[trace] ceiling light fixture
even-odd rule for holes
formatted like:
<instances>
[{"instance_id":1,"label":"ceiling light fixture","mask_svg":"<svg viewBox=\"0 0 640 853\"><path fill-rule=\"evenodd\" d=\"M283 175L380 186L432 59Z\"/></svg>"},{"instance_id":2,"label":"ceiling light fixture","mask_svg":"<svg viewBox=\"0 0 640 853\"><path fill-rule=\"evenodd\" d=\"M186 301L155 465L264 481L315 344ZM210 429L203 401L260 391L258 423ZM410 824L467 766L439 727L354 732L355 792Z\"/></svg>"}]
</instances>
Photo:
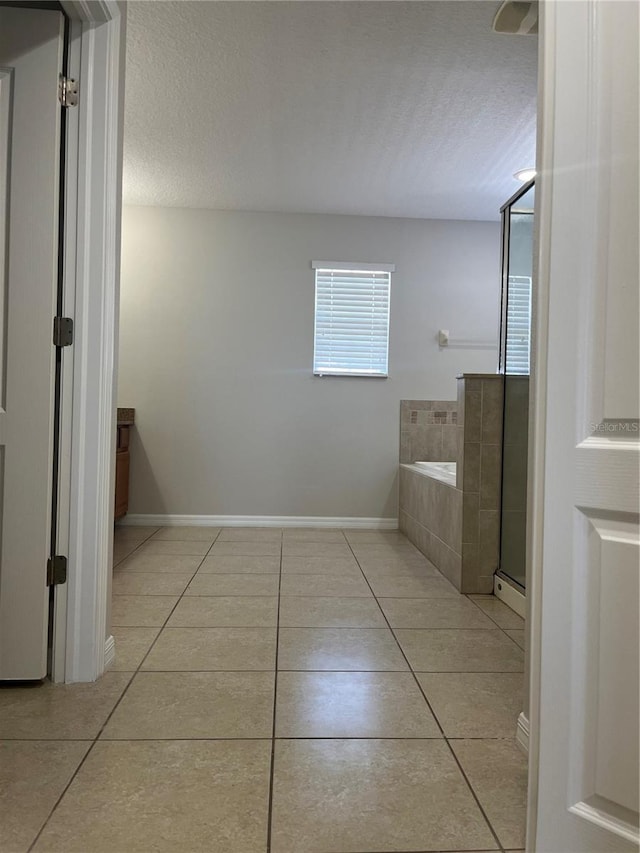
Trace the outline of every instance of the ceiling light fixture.
<instances>
[{"instance_id":1,"label":"ceiling light fixture","mask_svg":"<svg viewBox=\"0 0 640 853\"><path fill-rule=\"evenodd\" d=\"M527 168L516 171L513 176L518 180L522 182L526 182L532 179L536 176L536 172L535 168Z\"/></svg>"}]
</instances>

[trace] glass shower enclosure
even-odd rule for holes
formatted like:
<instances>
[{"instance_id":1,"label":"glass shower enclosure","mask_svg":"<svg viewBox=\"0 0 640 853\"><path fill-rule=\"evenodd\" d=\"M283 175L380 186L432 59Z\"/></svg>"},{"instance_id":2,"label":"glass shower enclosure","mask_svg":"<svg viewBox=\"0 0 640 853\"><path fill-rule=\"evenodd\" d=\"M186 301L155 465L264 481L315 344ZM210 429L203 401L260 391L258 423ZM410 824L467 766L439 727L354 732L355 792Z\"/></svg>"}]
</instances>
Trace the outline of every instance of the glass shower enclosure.
<instances>
[{"instance_id":1,"label":"glass shower enclosure","mask_svg":"<svg viewBox=\"0 0 640 853\"><path fill-rule=\"evenodd\" d=\"M501 509L500 557L498 576L524 593L526 586L526 520L530 361L531 357L531 316L533 273L534 209L535 192L534 181L530 181L501 208L502 224L502 283L499 372L504 376L503 442Z\"/></svg>"}]
</instances>

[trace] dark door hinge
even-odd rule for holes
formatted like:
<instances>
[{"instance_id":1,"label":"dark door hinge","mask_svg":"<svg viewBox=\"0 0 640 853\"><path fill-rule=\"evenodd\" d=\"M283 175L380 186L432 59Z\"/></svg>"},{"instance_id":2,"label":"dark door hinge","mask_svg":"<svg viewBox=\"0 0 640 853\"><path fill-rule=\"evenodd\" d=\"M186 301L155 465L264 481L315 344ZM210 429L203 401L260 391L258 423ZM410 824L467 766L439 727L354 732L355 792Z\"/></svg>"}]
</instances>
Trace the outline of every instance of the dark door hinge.
<instances>
[{"instance_id":1,"label":"dark door hinge","mask_svg":"<svg viewBox=\"0 0 640 853\"><path fill-rule=\"evenodd\" d=\"M76 79L60 75L59 79L58 94L60 104L64 107L70 107L77 106L78 102L78 83Z\"/></svg>"},{"instance_id":2,"label":"dark door hinge","mask_svg":"<svg viewBox=\"0 0 640 853\"><path fill-rule=\"evenodd\" d=\"M63 347L70 346L73 342L73 321L71 318L58 316L54 318L53 325L53 344L57 347Z\"/></svg>"},{"instance_id":3,"label":"dark door hinge","mask_svg":"<svg viewBox=\"0 0 640 853\"><path fill-rule=\"evenodd\" d=\"M47 586L59 585L65 583L67 579L67 559L65 556L55 555L57 556L50 557L47 563Z\"/></svg>"}]
</instances>

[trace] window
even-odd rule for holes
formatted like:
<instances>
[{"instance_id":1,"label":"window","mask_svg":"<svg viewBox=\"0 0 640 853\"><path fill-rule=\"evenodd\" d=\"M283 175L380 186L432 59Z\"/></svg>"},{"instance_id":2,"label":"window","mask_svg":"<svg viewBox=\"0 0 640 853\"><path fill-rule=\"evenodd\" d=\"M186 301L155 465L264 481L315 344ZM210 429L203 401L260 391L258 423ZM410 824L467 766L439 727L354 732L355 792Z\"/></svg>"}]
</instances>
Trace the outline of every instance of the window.
<instances>
[{"instance_id":1,"label":"window","mask_svg":"<svg viewBox=\"0 0 640 853\"><path fill-rule=\"evenodd\" d=\"M530 338L531 316L531 277L525 276L509 276L508 283L507 304L506 349L506 365L505 369L507 374L521 374L528 375L530 371Z\"/></svg>"},{"instance_id":2,"label":"window","mask_svg":"<svg viewBox=\"0 0 640 853\"><path fill-rule=\"evenodd\" d=\"M334 375L384 377L388 376L388 354L390 287L391 272L395 271L395 265L334 262L312 262L315 273L315 322L313 371L315 375Z\"/></svg>"}]
</instances>

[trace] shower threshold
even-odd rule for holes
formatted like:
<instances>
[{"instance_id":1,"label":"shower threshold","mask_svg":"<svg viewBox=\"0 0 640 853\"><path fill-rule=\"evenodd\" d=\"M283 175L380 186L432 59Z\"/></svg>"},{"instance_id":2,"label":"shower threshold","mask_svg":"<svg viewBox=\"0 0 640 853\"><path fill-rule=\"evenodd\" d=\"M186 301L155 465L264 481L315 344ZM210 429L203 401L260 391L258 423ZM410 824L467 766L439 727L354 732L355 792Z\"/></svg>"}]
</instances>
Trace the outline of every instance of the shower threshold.
<instances>
[{"instance_id":1,"label":"shower threshold","mask_svg":"<svg viewBox=\"0 0 640 853\"><path fill-rule=\"evenodd\" d=\"M499 570L494 576L494 595L524 619L526 616L526 604L525 589Z\"/></svg>"}]
</instances>

